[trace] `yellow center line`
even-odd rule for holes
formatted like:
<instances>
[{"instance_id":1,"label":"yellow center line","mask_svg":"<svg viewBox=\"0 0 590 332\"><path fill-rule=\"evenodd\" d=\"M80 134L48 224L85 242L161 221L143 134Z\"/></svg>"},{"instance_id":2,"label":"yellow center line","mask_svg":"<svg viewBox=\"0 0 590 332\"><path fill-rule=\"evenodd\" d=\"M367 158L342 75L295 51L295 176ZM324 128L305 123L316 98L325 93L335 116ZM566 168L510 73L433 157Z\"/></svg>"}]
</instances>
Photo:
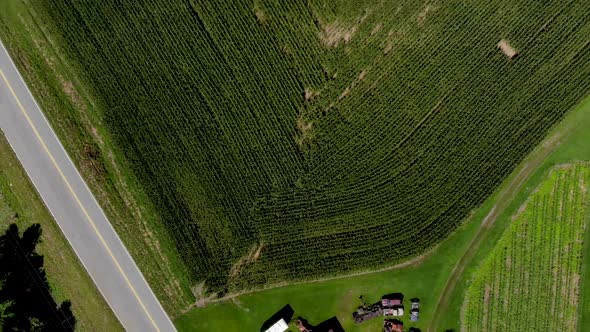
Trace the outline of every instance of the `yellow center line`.
<instances>
[{"instance_id":1,"label":"yellow center line","mask_svg":"<svg viewBox=\"0 0 590 332\"><path fill-rule=\"evenodd\" d=\"M0 70L0 75L7 86L10 92L16 101L17 105L31 127L38 140L66 185L71 194L81 209L86 218L91 225L94 231L98 236L102 244L105 248L130 289L149 319L156 331L160 331L157 325L153 319L133 286L117 260L108 246L105 240L99 231L95 223L84 206L83 205L71 186L69 182L58 165L54 157L41 137L38 131L16 94L13 88L2 70Z\"/></svg>"}]
</instances>

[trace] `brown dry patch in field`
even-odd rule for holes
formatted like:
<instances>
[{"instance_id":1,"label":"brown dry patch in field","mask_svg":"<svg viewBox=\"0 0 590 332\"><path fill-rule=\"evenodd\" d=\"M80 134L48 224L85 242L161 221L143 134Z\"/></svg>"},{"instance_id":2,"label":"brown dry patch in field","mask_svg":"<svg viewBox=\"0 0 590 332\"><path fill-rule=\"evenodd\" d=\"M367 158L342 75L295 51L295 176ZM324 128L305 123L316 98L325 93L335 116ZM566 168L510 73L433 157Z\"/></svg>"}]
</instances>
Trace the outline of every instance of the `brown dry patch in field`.
<instances>
[{"instance_id":1,"label":"brown dry patch in field","mask_svg":"<svg viewBox=\"0 0 590 332\"><path fill-rule=\"evenodd\" d=\"M315 91L309 88L305 88L304 93L304 99L306 102L311 101L312 101L320 95L320 93L319 91Z\"/></svg>"},{"instance_id":2,"label":"brown dry patch in field","mask_svg":"<svg viewBox=\"0 0 590 332\"><path fill-rule=\"evenodd\" d=\"M572 307L576 307L579 305L580 291L580 282L581 278L580 274L576 273L574 273L571 277L571 285L569 289L569 293L568 297L569 305ZM565 329L573 331L576 330L577 324L576 325L577 320L576 319L572 319L569 323L570 323L572 328L570 329Z\"/></svg>"},{"instance_id":3,"label":"brown dry patch in field","mask_svg":"<svg viewBox=\"0 0 590 332\"><path fill-rule=\"evenodd\" d=\"M72 82L59 75L57 77L60 82L63 91L68 97L72 103L75 108L79 110L85 110L86 108L82 98Z\"/></svg>"},{"instance_id":4,"label":"brown dry patch in field","mask_svg":"<svg viewBox=\"0 0 590 332\"><path fill-rule=\"evenodd\" d=\"M579 181L578 182L580 194L581 193L585 198L587 193L588 188L587 187L586 180L584 177L580 177Z\"/></svg>"},{"instance_id":5,"label":"brown dry patch in field","mask_svg":"<svg viewBox=\"0 0 590 332\"><path fill-rule=\"evenodd\" d=\"M345 98L350 94L351 89L350 87L346 87L345 89L338 98L338 101L340 101Z\"/></svg>"},{"instance_id":6,"label":"brown dry patch in field","mask_svg":"<svg viewBox=\"0 0 590 332\"><path fill-rule=\"evenodd\" d=\"M370 33L370 36L374 36L375 35L381 31L383 27L383 24L381 23L377 23L379 24L376 24Z\"/></svg>"},{"instance_id":7,"label":"brown dry patch in field","mask_svg":"<svg viewBox=\"0 0 590 332\"><path fill-rule=\"evenodd\" d=\"M260 244L253 256L252 259L252 261L257 261L259 258L261 254L263 247L263 246L264 245Z\"/></svg>"},{"instance_id":8,"label":"brown dry patch in field","mask_svg":"<svg viewBox=\"0 0 590 332\"><path fill-rule=\"evenodd\" d=\"M86 143L83 147L81 164L81 168L88 172L92 173L95 177L99 177L104 178L106 175L106 171L103 164L100 150L94 145Z\"/></svg>"},{"instance_id":9,"label":"brown dry patch in field","mask_svg":"<svg viewBox=\"0 0 590 332\"><path fill-rule=\"evenodd\" d=\"M255 8L254 10L254 14L258 23L262 25L264 25L266 22L267 21L267 17L264 11L263 10L259 8Z\"/></svg>"},{"instance_id":10,"label":"brown dry patch in field","mask_svg":"<svg viewBox=\"0 0 590 332\"><path fill-rule=\"evenodd\" d=\"M192 287L191 286L191 291L195 297L196 301L187 308L182 311L182 313L188 312L191 309L195 307L202 307L206 306L208 302L216 298L217 295L214 293L207 296L206 286L204 281Z\"/></svg>"},{"instance_id":11,"label":"brown dry patch in field","mask_svg":"<svg viewBox=\"0 0 590 332\"><path fill-rule=\"evenodd\" d=\"M359 74L357 78L358 78L359 81L363 81L366 76L367 72L366 70L362 70Z\"/></svg>"},{"instance_id":12,"label":"brown dry patch in field","mask_svg":"<svg viewBox=\"0 0 590 332\"><path fill-rule=\"evenodd\" d=\"M393 43L389 41L390 42L387 42L383 50L384 55L386 55L390 53L393 48Z\"/></svg>"},{"instance_id":13,"label":"brown dry patch in field","mask_svg":"<svg viewBox=\"0 0 590 332\"><path fill-rule=\"evenodd\" d=\"M230 278L234 278L240 275L240 274L244 268L258 260L261 254L264 245L261 243L251 246L246 255L242 256L232 267L229 274Z\"/></svg>"},{"instance_id":14,"label":"brown dry patch in field","mask_svg":"<svg viewBox=\"0 0 590 332\"><path fill-rule=\"evenodd\" d=\"M98 131L98 128L94 127L91 127L91 130L92 134L96 139L100 146L104 144L104 142Z\"/></svg>"},{"instance_id":15,"label":"brown dry patch in field","mask_svg":"<svg viewBox=\"0 0 590 332\"><path fill-rule=\"evenodd\" d=\"M489 306L491 293L491 287L489 284L485 284L484 291L484 299L483 297L484 307L483 305L484 311L482 317L482 326L487 326L488 316L487 314Z\"/></svg>"},{"instance_id":16,"label":"brown dry patch in field","mask_svg":"<svg viewBox=\"0 0 590 332\"><path fill-rule=\"evenodd\" d=\"M505 268L508 270L510 270L512 266L512 257L509 255L506 256L505 264Z\"/></svg>"},{"instance_id":17,"label":"brown dry patch in field","mask_svg":"<svg viewBox=\"0 0 590 332\"><path fill-rule=\"evenodd\" d=\"M511 46L507 40L503 39L497 44L497 47L510 59L511 59L515 58L518 54L518 52Z\"/></svg>"},{"instance_id":18,"label":"brown dry patch in field","mask_svg":"<svg viewBox=\"0 0 590 332\"><path fill-rule=\"evenodd\" d=\"M341 41L346 44L350 42L357 31L359 25L354 25L350 26L340 22L336 21L331 23L324 25L322 29L319 34L319 38L322 44L328 47L337 47Z\"/></svg>"},{"instance_id":19,"label":"brown dry patch in field","mask_svg":"<svg viewBox=\"0 0 590 332\"><path fill-rule=\"evenodd\" d=\"M296 123L296 127L297 133L295 139L296 143L300 146L301 146L307 141L311 139L313 135L312 134L313 123L312 122L308 122L300 115L297 119Z\"/></svg>"},{"instance_id":20,"label":"brown dry patch in field","mask_svg":"<svg viewBox=\"0 0 590 332\"><path fill-rule=\"evenodd\" d=\"M418 15L417 17L417 21L419 26L423 26L427 18L428 14L436 10L438 8L437 7L431 4L427 4Z\"/></svg>"}]
</instances>

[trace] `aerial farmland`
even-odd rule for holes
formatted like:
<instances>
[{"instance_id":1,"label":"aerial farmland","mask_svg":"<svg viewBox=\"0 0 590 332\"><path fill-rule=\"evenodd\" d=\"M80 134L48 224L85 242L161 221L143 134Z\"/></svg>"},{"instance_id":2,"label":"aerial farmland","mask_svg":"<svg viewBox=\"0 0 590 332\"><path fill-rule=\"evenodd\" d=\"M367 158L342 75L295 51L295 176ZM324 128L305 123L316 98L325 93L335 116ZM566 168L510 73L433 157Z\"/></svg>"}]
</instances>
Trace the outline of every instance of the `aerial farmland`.
<instances>
[{"instance_id":1,"label":"aerial farmland","mask_svg":"<svg viewBox=\"0 0 590 332\"><path fill-rule=\"evenodd\" d=\"M585 257L587 214L588 142L572 134L587 124L588 102L583 103L590 90L590 2L581 0L556 1L549 4L531 0L350 1L346 0L117 1L9 0L0 16L0 35L51 124L157 296L180 330L259 329L265 320L286 303L314 323L336 316L348 332L381 329L384 321L354 324L352 315L365 295L371 303L394 291L420 298L420 319L415 322L403 315L404 328L492 331L504 328L495 316L483 316L505 283L517 284L512 274L497 276L492 272L507 261L507 251L532 255L529 235L542 230L547 237L565 230L572 239L559 235L540 257L558 265L568 279L581 279L580 286L552 305L565 305L568 320L575 322L584 303ZM518 215L515 211L544 175L550 177ZM549 161L562 145L577 149L557 162ZM552 259L551 249L578 258L570 263ZM516 289L501 313L507 313L520 303ZM546 219L563 212L568 222L546 225ZM581 210L558 210L557 203L577 205ZM301 290L333 297L316 301ZM525 312L518 328L526 330ZM530 274L550 272L531 267ZM548 170L566 161L569 167ZM576 330L581 324L571 323L567 330ZM577 245L563 249L572 240Z\"/></svg>"}]
</instances>

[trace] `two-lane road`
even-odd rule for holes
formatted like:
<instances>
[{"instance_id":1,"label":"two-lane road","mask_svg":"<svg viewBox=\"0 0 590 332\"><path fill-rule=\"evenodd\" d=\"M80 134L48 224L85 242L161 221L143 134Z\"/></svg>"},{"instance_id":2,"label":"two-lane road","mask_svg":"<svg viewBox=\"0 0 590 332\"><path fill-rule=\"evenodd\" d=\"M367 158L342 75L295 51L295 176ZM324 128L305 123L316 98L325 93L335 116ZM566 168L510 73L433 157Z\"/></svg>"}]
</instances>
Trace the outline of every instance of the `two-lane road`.
<instances>
[{"instance_id":1,"label":"two-lane road","mask_svg":"<svg viewBox=\"0 0 590 332\"><path fill-rule=\"evenodd\" d=\"M89 189L83 180L41 111L0 41L0 127L49 210L89 274L125 329L129 331L175 331L174 326L160 304Z\"/></svg>"}]
</instances>

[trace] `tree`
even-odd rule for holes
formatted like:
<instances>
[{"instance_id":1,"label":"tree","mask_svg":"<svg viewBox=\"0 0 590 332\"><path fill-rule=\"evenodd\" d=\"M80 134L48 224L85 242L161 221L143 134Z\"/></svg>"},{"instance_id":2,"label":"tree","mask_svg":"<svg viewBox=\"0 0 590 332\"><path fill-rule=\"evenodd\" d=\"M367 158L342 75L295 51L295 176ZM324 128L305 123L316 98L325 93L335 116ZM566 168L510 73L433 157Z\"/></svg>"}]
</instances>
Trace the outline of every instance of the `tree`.
<instances>
[{"instance_id":1,"label":"tree","mask_svg":"<svg viewBox=\"0 0 590 332\"><path fill-rule=\"evenodd\" d=\"M4 331L74 331L76 320L71 310L71 304L68 300L58 305L52 296L51 291L43 265L44 261L42 256L36 253L36 247L42 234L40 225L36 224L27 228L21 237L16 224L11 224L5 234L0 237L0 286L0 322Z\"/></svg>"}]
</instances>

